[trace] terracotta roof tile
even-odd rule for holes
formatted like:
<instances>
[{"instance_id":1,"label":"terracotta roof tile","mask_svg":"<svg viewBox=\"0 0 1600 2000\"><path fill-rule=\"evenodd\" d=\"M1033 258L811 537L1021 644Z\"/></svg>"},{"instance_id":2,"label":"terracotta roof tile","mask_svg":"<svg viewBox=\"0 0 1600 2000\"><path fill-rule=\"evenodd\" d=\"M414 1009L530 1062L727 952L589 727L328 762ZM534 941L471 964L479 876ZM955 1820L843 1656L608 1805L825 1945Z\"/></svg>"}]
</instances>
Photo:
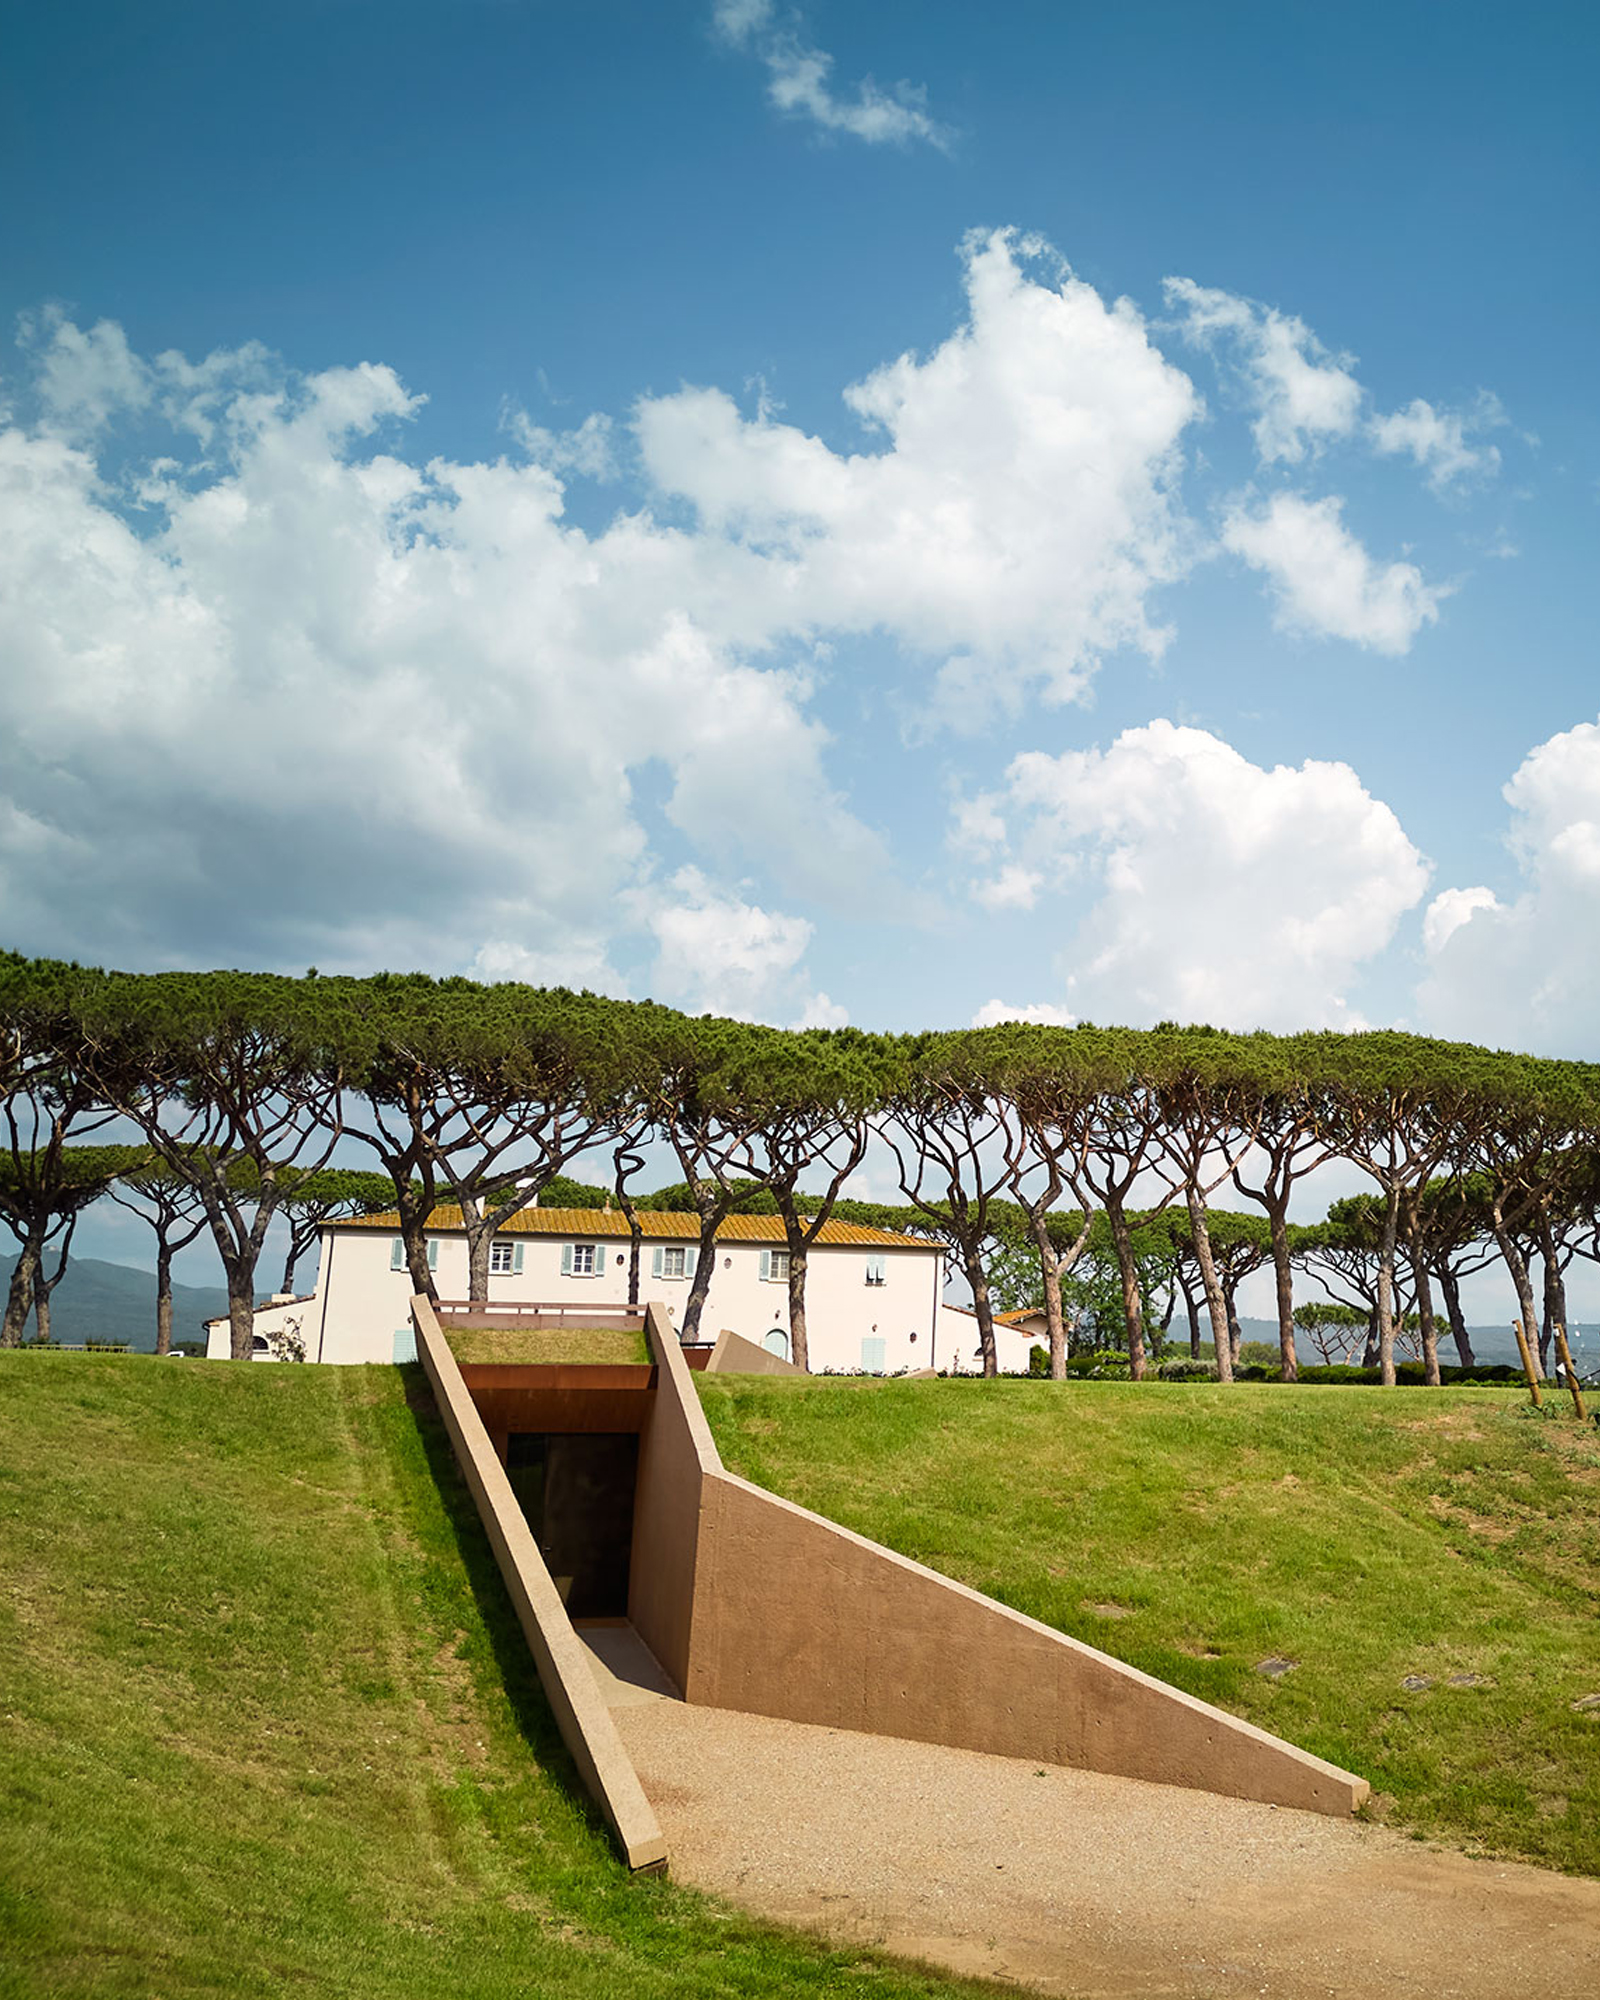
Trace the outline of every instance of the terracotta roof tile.
<instances>
[{"instance_id":1,"label":"terracotta roof tile","mask_svg":"<svg viewBox=\"0 0 1600 2000\"><path fill-rule=\"evenodd\" d=\"M627 1238L630 1230L622 1212L587 1209L530 1208L519 1211L500 1226L499 1234L588 1238ZM835 1220L824 1223L817 1240L820 1245L926 1250L937 1247L927 1239ZM783 1220L776 1216L736 1215L726 1218L717 1231L718 1241L784 1244ZM691 1213L639 1211L640 1230L645 1239L697 1243L700 1231L699 1218ZM340 1218L326 1226L334 1228L399 1231L399 1214L390 1212L361 1218ZM455 1205L439 1205L427 1224L431 1234L456 1232L462 1229L461 1210Z\"/></svg>"}]
</instances>

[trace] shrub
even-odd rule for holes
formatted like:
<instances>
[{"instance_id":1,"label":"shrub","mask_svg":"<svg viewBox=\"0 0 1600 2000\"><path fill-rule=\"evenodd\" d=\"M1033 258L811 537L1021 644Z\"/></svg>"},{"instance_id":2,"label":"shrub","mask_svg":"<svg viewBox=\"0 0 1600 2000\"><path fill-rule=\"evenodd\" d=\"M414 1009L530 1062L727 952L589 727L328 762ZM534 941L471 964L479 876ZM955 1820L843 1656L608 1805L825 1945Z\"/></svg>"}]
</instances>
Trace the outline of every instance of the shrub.
<instances>
[{"instance_id":1,"label":"shrub","mask_svg":"<svg viewBox=\"0 0 1600 2000\"><path fill-rule=\"evenodd\" d=\"M1216 1364L1187 1356L1164 1360L1157 1371L1159 1379L1173 1381L1218 1380Z\"/></svg>"}]
</instances>

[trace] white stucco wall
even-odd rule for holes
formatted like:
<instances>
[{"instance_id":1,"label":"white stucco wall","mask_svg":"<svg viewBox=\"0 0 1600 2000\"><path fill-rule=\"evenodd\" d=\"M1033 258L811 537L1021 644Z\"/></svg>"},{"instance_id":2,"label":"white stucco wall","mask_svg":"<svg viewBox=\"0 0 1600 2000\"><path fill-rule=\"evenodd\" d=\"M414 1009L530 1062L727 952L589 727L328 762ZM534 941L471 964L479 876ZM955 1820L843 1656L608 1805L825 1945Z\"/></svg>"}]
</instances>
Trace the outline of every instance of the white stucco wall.
<instances>
[{"instance_id":1,"label":"white stucco wall","mask_svg":"<svg viewBox=\"0 0 1600 2000\"><path fill-rule=\"evenodd\" d=\"M817 1244L809 1253L807 1318L812 1372L868 1368L885 1372L947 1366L950 1322L939 1304L943 1256L933 1245L897 1247ZM310 1301L293 1308L264 1308L257 1323L286 1311L299 1314L308 1360L332 1363L392 1362L413 1359L409 1274L395 1265L393 1232L335 1224L323 1232L316 1290ZM521 1251L519 1273L490 1276L489 1301L626 1304L629 1246L626 1237L505 1233L502 1239ZM760 1344L788 1329L787 1287L783 1279L761 1278L762 1251L782 1246L725 1240L716 1249L717 1262L701 1323L701 1337L711 1341L726 1327ZM693 1237L647 1239L642 1250L640 1300L660 1300L674 1323L682 1321L691 1280L654 1274L655 1250L694 1247ZM464 1234L435 1234L435 1282L441 1301L465 1300L469 1287ZM562 1275L563 1246L591 1242L601 1254L595 1276ZM868 1284L869 1259L882 1261L883 1283ZM228 1351L225 1322L207 1353Z\"/></svg>"},{"instance_id":2,"label":"white stucco wall","mask_svg":"<svg viewBox=\"0 0 1600 2000\"><path fill-rule=\"evenodd\" d=\"M977 1374L983 1371L976 1318L969 1309L947 1305L941 1305L938 1342L941 1368L964 1374ZM1002 1373L1027 1374L1032 1346L1040 1343L1038 1336L995 1321L994 1330L998 1364Z\"/></svg>"}]
</instances>

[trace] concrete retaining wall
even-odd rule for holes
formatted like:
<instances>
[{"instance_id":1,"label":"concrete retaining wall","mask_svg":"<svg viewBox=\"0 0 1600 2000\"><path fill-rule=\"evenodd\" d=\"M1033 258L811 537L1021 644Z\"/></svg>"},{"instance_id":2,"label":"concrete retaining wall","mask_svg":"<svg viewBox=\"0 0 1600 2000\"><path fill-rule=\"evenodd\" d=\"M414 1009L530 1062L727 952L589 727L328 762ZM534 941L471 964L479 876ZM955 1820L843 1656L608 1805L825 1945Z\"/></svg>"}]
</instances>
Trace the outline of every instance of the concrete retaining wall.
<instances>
[{"instance_id":1,"label":"concrete retaining wall","mask_svg":"<svg viewBox=\"0 0 1600 2000\"><path fill-rule=\"evenodd\" d=\"M636 1531L634 1622L691 1702L1097 1770L1337 1815L1349 1814L1369 1795L1366 1781L726 1472L671 1331L652 1313L647 1327L658 1366L658 1390L641 1476L639 1528L659 1509L643 1563Z\"/></svg>"},{"instance_id":2,"label":"concrete retaining wall","mask_svg":"<svg viewBox=\"0 0 1600 2000\"><path fill-rule=\"evenodd\" d=\"M501 1463L426 1297L411 1301L419 1356L431 1383L457 1459L473 1495L525 1635L558 1728L588 1790L608 1820L630 1870L656 1872L665 1867L666 1847L661 1829L600 1694L583 1647L572 1626Z\"/></svg>"},{"instance_id":3,"label":"concrete retaining wall","mask_svg":"<svg viewBox=\"0 0 1600 2000\"><path fill-rule=\"evenodd\" d=\"M706 1365L706 1372L801 1375L806 1372L788 1360L726 1328L721 1333Z\"/></svg>"}]
</instances>

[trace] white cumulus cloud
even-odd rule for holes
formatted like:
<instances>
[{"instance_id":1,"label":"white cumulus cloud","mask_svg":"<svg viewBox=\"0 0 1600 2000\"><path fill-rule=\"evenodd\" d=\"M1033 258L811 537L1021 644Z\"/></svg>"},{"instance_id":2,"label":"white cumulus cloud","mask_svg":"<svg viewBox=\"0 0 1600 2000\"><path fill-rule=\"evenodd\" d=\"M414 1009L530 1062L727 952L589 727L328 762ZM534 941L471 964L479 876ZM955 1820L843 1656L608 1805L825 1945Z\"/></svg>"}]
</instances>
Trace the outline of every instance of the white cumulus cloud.
<instances>
[{"instance_id":1,"label":"white cumulus cloud","mask_svg":"<svg viewBox=\"0 0 1600 2000\"><path fill-rule=\"evenodd\" d=\"M649 764L667 772L665 814L686 838L808 886L893 897L886 853L827 782L824 733L806 714L803 684L741 660L737 617L717 623L733 556L718 555L636 513L590 537L566 524L560 482L541 465L413 463L389 450L416 401L387 367L367 365L252 387L258 360L149 371L183 393L173 456L140 470L130 495L80 441L81 418L114 416L117 379L144 412L144 375L120 368L118 345L106 339L79 395L48 375L40 423L0 428L0 794L0 935L31 947L135 964L205 958L280 965L534 968L603 984L606 942L626 926L618 896L641 878L648 842L633 808L634 772ZM199 399L210 441L189 421Z\"/></svg>"},{"instance_id":2,"label":"white cumulus cloud","mask_svg":"<svg viewBox=\"0 0 1600 2000\"><path fill-rule=\"evenodd\" d=\"M1178 276L1164 281L1165 296L1189 339L1208 348L1222 347L1236 356L1239 378L1256 413L1252 434L1262 463L1298 462L1328 439L1348 437L1357 427L1364 395L1352 372L1352 357L1330 354L1302 320L1244 298Z\"/></svg>"},{"instance_id":3,"label":"white cumulus cloud","mask_svg":"<svg viewBox=\"0 0 1600 2000\"><path fill-rule=\"evenodd\" d=\"M1017 1005L993 998L977 1010L970 1024L976 1029L1014 1022L1061 1027L1075 1026L1077 1017L1067 1010L1047 1003Z\"/></svg>"},{"instance_id":4,"label":"white cumulus cloud","mask_svg":"<svg viewBox=\"0 0 1600 2000\"><path fill-rule=\"evenodd\" d=\"M868 76L844 95L832 86L833 57L805 39L798 15L780 16L772 0L716 0L712 15L714 29L729 45L753 52L767 71L768 99L779 112L807 119L825 132L845 134L871 144L925 142L946 150L953 136L929 113L925 89L902 79L886 92Z\"/></svg>"},{"instance_id":5,"label":"white cumulus cloud","mask_svg":"<svg viewBox=\"0 0 1600 2000\"><path fill-rule=\"evenodd\" d=\"M1534 747L1503 790L1513 817L1507 840L1521 877L1520 889L1506 901L1484 886L1442 890L1426 913L1424 936L1429 968L1418 997L1423 1020L1437 1033L1479 1042L1592 1059L1600 1039L1600 746L1600 723L1583 723Z\"/></svg>"},{"instance_id":6,"label":"white cumulus cloud","mask_svg":"<svg viewBox=\"0 0 1600 2000\"><path fill-rule=\"evenodd\" d=\"M1348 992L1361 967L1388 944L1402 915L1422 898L1429 869L1389 808L1369 795L1348 765L1322 762L1262 769L1211 733L1161 720L1125 732L1104 750L1024 754L1012 762L996 806L1008 819L1011 851L1038 868L1079 865L1098 881L1099 897L1067 955L1066 999L1080 1016L1132 1020L1181 1019L1249 1029L1358 1024Z\"/></svg>"},{"instance_id":7,"label":"white cumulus cloud","mask_svg":"<svg viewBox=\"0 0 1600 2000\"><path fill-rule=\"evenodd\" d=\"M1314 501L1282 491L1254 509L1239 502L1226 516L1221 533L1222 546L1268 577L1276 600L1275 622L1284 630L1344 639L1390 656L1406 653L1421 627L1435 622L1446 587L1428 584L1419 568L1410 562L1377 562L1344 524L1341 500L1332 496Z\"/></svg>"},{"instance_id":8,"label":"white cumulus cloud","mask_svg":"<svg viewBox=\"0 0 1600 2000\"><path fill-rule=\"evenodd\" d=\"M694 1013L710 1012L737 1018L770 1019L774 1012L790 1012L802 961L814 930L806 919L767 910L716 888L697 868L684 867L652 896L649 923L659 946L652 989L661 997ZM801 1005L805 1025L842 1025L842 1010L835 1009L825 994L814 994Z\"/></svg>"},{"instance_id":9,"label":"white cumulus cloud","mask_svg":"<svg viewBox=\"0 0 1600 2000\"><path fill-rule=\"evenodd\" d=\"M1370 427L1374 446L1381 456L1406 455L1424 472L1431 487L1442 495L1469 483L1494 477L1501 465L1501 453L1493 444L1472 444L1471 436L1506 422L1498 400L1485 392L1470 411L1440 410L1419 397L1401 410L1374 418Z\"/></svg>"},{"instance_id":10,"label":"white cumulus cloud","mask_svg":"<svg viewBox=\"0 0 1600 2000\"><path fill-rule=\"evenodd\" d=\"M791 615L837 630L884 630L941 664L939 694L946 714L969 719L1040 681L1055 699L1079 694L1101 655L1123 645L1158 654L1167 636L1146 611L1151 590L1181 573L1188 556L1187 529L1175 496L1181 435L1199 407L1190 381L1157 352L1137 311L1123 300L1111 305L1053 262L1042 244L1001 231L970 239L964 250L969 322L924 359L908 353L848 390L846 400L882 448L846 454L769 415L746 419L723 391L696 388L642 403L636 423L646 466L658 485L693 502L703 528L764 559L763 582L782 589Z\"/></svg>"}]
</instances>

